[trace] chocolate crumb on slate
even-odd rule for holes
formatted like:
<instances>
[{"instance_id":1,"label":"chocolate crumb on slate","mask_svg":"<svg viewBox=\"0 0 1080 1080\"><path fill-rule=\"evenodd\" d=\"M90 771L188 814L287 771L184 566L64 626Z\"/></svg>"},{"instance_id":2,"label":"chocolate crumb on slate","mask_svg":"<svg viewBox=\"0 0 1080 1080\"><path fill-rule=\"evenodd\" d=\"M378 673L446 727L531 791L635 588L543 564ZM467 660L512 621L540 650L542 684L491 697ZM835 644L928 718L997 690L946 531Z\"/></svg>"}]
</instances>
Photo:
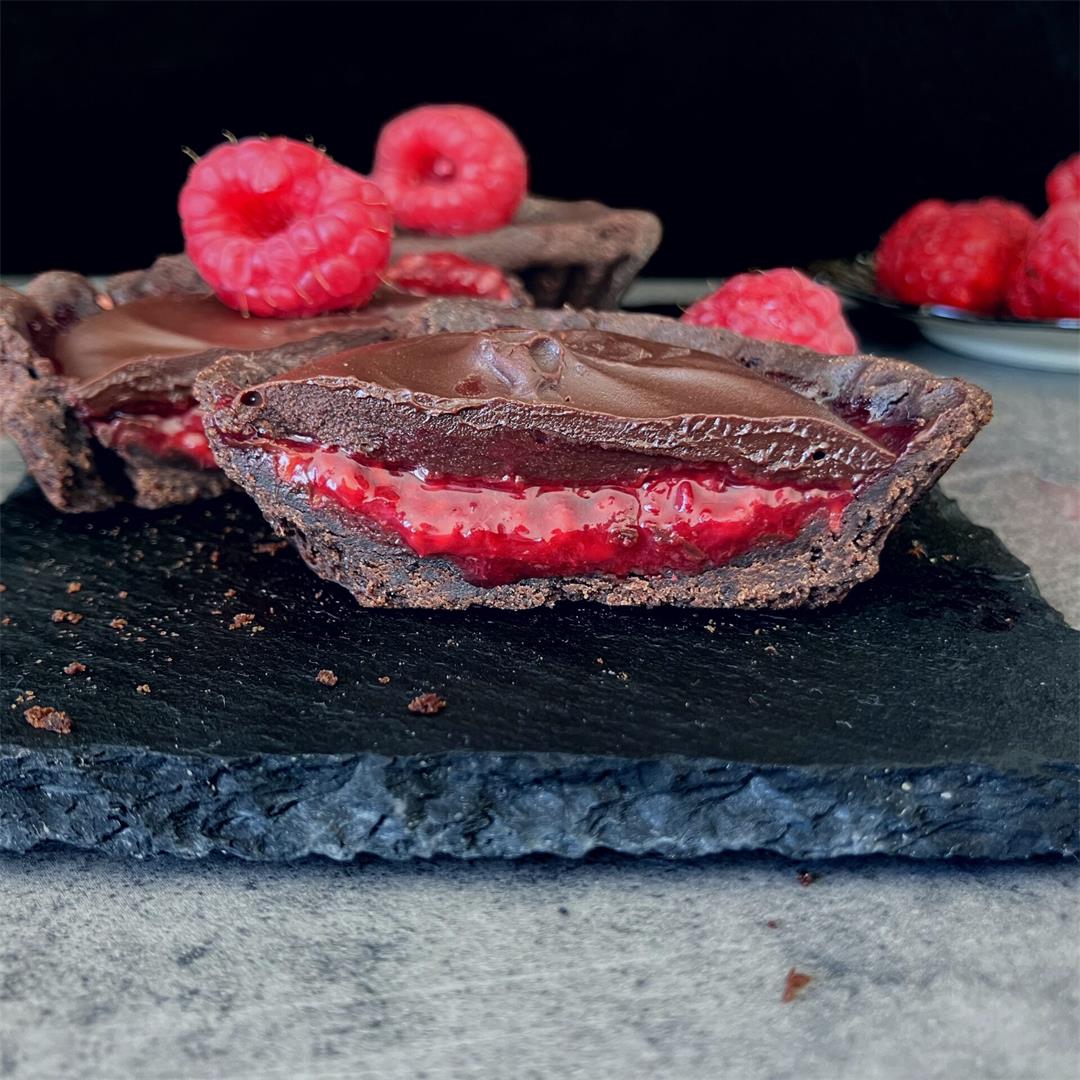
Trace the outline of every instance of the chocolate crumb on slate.
<instances>
[{"instance_id":1,"label":"chocolate crumb on slate","mask_svg":"<svg viewBox=\"0 0 1080 1080\"><path fill-rule=\"evenodd\" d=\"M435 715L448 705L446 700L434 692L427 692L417 696L406 706L410 712L426 715Z\"/></svg>"},{"instance_id":2,"label":"chocolate crumb on slate","mask_svg":"<svg viewBox=\"0 0 1080 1080\"><path fill-rule=\"evenodd\" d=\"M122 630L128 625L126 619L118 617L110 621L110 628L117 630Z\"/></svg>"},{"instance_id":3,"label":"chocolate crumb on slate","mask_svg":"<svg viewBox=\"0 0 1080 1080\"><path fill-rule=\"evenodd\" d=\"M71 676L84 673L87 669L85 664L74 660L63 668L63 673L66 675Z\"/></svg>"},{"instance_id":4,"label":"chocolate crumb on slate","mask_svg":"<svg viewBox=\"0 0 1080 1080\"><path fill-rule=\"evenodd\" d=\"M68 594L78 593L82 588L81 582L75 581L67 583L66 590Z\"/></svg>"},{"instance_id":5,"label":"chocolate crumb on slate","mask_svg":"<svg viewBox=\"0 0 1080 1080\"><path fill-rule=\"evenodd\" d=\"M253 544L253 553L258 555L262 554L275 555L284 548L288 546L288 541L284 540L264 542Z\"/></svg>"},{"instance_id":6,"label":"chocolate crumb on slate","mask_svg":"<svg viewBox=\"0 0 1080 1080\"><path fill-rule=\"evenodd\" d=\"M233 618L228 628L230 630L236 630L249 625L254 621L255 617L254 613L237 613Z\"/></svg>"},{"instance_id":7,"label":"chocolate crumb on slate","mask_svg":"<svg viewBox=\"0 0 1080 1080\"><path fill-rule=\"evenodd\" d=\"M791 1003L796 997L813 979L809 974L798 972L795 968L791 968L787 975L781 999L782 1003Z\"/></svg>"},{"instance_id":8,"label":"chocolate crumb on slate","mask_svg":"<svg viewBox=\"0 0 1080 1080\"><path fill-rule=\"evenodd\" d=\"M330 687L335 686L339 681L338 677L332 670L326 669L320 669L315 677L317 682Z\"/></svg>"},{"instance_id":9,"label":"chocolate crumb on slate","mask_svg":"<svg viewBox=\"0 0 1080 1080\"><path fill-rule=\"evenodd\" d=\"M82 620L83 615L75 612L57 609L52 612L51 620L55 623L67 622L72 624L76 624Z\"/></svg>"},{"instance_id":10,"label":"chocolate crumb on slate","mask_svg":"<svg viewBox=\"0 0 1080 1080\"><path fill-rule=\"evenodd\" d=\"M135 687L136 691L141 694L146 695L151 694L151 688L149 684L143 683Z\"/></svg>"},{"instance_id":11,"label":"chocolate crumb on slate","mask_svg":"<svg viewBox=\"0 0 1080 1080\"><path fill-rule=\"evenodd\" d=\"M817 875L809 871L800 871L797 875L797 879L800 885L807 887L813 884L817 879Z\"/></svg>"},{"instance_id":12,"label":"chocolate crumb on slate","mask_svg":"<svg viewBox=\"0 0 1080 1080\"><path fill-rule=\"evenodd\" d=\"M389 676L383 676L377 677L377 682L382 685L389 684L391 680Z\"/></svg>"},{"instance_id":13,"label":"chocolate crumb on slate","mask_svg":"<svg viewBox=\"0 0 1080 1080\"><path fill-rule=\"evenodd\" d=\"M72 727L72 720L66 712L45 706L32 706L23 713L28 724L34 728L48 731L59 734L70 734Z\"/></svg>"}]
</instances>

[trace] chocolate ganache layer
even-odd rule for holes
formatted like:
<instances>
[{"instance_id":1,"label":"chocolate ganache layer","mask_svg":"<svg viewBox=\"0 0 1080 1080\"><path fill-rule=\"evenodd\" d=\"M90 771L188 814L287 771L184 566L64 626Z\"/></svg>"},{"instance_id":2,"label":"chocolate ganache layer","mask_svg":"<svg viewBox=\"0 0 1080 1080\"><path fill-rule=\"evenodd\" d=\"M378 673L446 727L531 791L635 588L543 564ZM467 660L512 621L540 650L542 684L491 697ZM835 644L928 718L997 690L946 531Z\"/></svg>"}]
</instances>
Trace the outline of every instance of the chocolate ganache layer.
<instances>
[{"instance_id":1,"label":"chocolate ganache layer","mask_svg":"<svg viewBox=\"0 0 1080 1080\"><path fill-rule=\"evenodd\" d=\"M908 364L868 357L835 358L652 317L588 312L520 312L511 317L485 305L464 306L442 301L415 312L414 327L435 337L402 339L331 353L297 367L265 354L227 357L206 370L196 382L216 456L231 477L251 493L279 533L291 537L315 572L348 588L362 605L464 608L473 604L520 608L577 598L619 604L677 603L704 606L787 606L834 601L876 570L878 553L890 529L990 417L986 394L958 380L939 380Z\"/></svg>"},{"instance_id":2,"label":"chocolate ganache layer","mask_svg":"<svg viewBox=\"0 0 1080 1080\"><path fill-rule=\"evenodd\" d=\"M775 480L853 486L889 467L896 455L817 403L738 364L684 347L595 330L495 330L400 339L323 356L248 390L238 401L236 421L274 432L290 429L323 444L340 446L386 462L403 462L461 476L518 476L541 481L583 481L647 469L664 460L723 464L736 473Z\"/></svg>"}]
</instances>

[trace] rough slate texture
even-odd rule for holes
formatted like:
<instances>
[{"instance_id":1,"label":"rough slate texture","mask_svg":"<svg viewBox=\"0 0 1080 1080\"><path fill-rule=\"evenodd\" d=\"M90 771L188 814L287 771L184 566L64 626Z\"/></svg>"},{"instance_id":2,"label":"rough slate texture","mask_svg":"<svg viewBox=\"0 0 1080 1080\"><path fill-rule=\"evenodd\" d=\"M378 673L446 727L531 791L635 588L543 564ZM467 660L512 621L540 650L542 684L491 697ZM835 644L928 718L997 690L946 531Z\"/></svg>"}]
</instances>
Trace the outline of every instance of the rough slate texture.
<instances>
[{"instance_id":1,"label":"rough slate texture","mask_svg":"<svg viewBox=\"0 0 1080 1080\"><path fill-rule=\"evenodd\" d=\"M20 850L54 841L124 854L227 852L260 860L327 854L510 856L542 851L577 857L597 847L680 856L762 847L800 858L876 852L1011 858L1077 849L1078 634L1039 598L1024 567L938 495L919 508L890 546L882 574L838 607L810 613L774 614L612 610L576 605L546 611L439 613L359 611L344 594L307 574L291 550L259 550L269 538L261 518L238 496L177 512L61 518L28 491L4 505L3 677L5 706L30 689L36 695L0 716L0 849ZM75 723L69 737L33 730L21 718L30 703L66 709ZM433 717L410 713L407 702L431 689L450 703ZM55 608L83 614L79 623L50 621ZM334 687L315 681L320 668L338 675ZM83 674L61 673L72 660L87 665Z\"/></svg>"}]
</instances>

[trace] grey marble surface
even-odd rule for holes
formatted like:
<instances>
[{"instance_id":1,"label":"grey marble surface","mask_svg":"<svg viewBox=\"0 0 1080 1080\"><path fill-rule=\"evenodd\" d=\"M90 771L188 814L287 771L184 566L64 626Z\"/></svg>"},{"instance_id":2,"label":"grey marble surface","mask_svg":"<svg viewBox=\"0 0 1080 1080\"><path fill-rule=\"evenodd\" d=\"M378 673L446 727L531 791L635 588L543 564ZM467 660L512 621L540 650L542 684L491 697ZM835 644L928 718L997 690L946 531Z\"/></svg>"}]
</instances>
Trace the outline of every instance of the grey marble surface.
<instances>
[{"instance_id":1,"label":"grey marble surface","mask_svg":"<svg viewBox=\"0 0 1080 1080\"><path fill-rule=\"evenodd\" d=\"M218 858L197 864L113 862L83 853L41 852L28 857L0 857L0 1076L22 1078L432 1078L859 1078L1072 1078L1080 1061L1080 938L1076 865L941 865L865 860L821 866L819 880L803 888L790 862L742 856L681 865L654 860L340 866L316 860L293 866L253 866ZM1080 626L1080 379L980 364L919 344L903 354L941 373L960 374L988 388L996 398L996 419L943 482L973 520L993 527L1032 569L1047 598ZM795 1002L781 1004L785 974L793 966L814 978ZM10 446L2 452L5 483L19 475Z\"/></svg>"}]
</instances>

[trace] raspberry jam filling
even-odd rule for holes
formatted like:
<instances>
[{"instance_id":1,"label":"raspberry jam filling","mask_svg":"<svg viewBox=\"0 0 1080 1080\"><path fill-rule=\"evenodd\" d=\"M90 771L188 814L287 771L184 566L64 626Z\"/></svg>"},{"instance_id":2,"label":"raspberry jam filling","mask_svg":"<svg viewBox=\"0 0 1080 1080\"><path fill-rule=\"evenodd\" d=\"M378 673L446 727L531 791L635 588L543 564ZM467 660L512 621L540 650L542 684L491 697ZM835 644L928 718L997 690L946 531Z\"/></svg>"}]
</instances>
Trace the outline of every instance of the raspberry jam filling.
<instances>
[{"instance_id":1,"label":"raspberry jam filling","mask_svg":"<svg viewBox=\"0 0 1080 1080\"><path fill-rule=\"evenodd\" d=\"M767 540L789 541L797 537L812 518L821 514L835 533L852 494L845 490L811 489L737 482L717 468L674 470L596 486L576 487L530 483L520 479L474 479L430 476L424 469L398 469L359 460L341 451L298 444L267 446L280 481L307 488L313 506L329 500L392 534L419 556L443 556L452 560L471 584L491 587L531 577L570 576L592 573L655 575L666 571L697 572L725 563Z\"/></svg>"},{"instance_id":2,"label":"raspberry jam filling","mask_svg":"<svg viewBox=\"0 0 1080 1080\"><path fill-rule=\"evenodd\" d=\"M119 452L140 450L159 458L175 458L203 469L213 469L217 467L206 438L201 415L193 403L173 408L164 402L139 412L119 410L104 418L87 418L94 436L106 447Z\"/></svg>"}]
</instances>

